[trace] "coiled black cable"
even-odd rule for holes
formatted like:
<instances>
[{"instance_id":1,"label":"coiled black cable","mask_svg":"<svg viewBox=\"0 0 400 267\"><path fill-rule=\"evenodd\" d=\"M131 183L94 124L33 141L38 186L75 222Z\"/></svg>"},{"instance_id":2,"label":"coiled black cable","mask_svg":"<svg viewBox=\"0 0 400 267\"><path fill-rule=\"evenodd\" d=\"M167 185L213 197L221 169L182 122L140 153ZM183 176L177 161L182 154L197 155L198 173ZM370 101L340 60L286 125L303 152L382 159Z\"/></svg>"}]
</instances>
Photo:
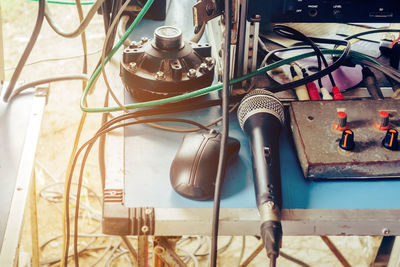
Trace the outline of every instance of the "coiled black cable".
<instances>
[{"instance_id":1,"label":"coiled black cable","mask_svg":"<svg viewBox=\"0 0 400 267\"><path fill-rule=\"evenodd\" d=\"M311 46L311 48L315 51L317 58L318 67L318 71L321 71L322 68L321 63L321 59L326 69L329 66L325 57L322 53L320 49L312 39L299 31L291 27L284 25L276 25L273 27L273 31L277 34L283 37L285 37L289 39L293 39L297 40L302 41ZM328 76L332 85L332 87L337 85L336 84L333 77L331 71L328 75ZM321 79L323 77L319 77L318 82L320 87L323 87Z\"/></svg>"},{"instance_id":2,"label":"coiled black cable","mask_svg":"<svg viewBox=\"0 0 400 267\"><path fill-rule=\"evenodd\" d=\"M316 43L320 43L340 45L346 46L343 52L336 61L326 68L316 73L303 78L299 80L271 87L269 90L274 93L283 91L297 87L319 79L319 78L327 75L338 68L345 63L347 59L351 49L351 43L345 40L340 40L320 38L310 37L311 40ZM299 47L293 47L274 50L268 53L266 57L264 58L263 63L269 62L267 60L276 54L276 53L281 52L304 49L309 49L309 46L301 46Z\"/></svg>"}]
</instances>

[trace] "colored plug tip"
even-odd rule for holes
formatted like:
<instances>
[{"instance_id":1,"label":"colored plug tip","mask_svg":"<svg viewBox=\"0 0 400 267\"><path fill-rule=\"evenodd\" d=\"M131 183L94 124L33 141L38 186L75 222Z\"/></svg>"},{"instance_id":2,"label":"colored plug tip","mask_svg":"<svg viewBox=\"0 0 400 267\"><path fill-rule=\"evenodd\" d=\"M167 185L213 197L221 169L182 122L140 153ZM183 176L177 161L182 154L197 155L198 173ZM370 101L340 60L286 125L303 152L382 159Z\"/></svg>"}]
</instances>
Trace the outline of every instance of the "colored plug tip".
<instances>
[{"instance_id":1,"label":"colored plug tip","mask_svg":"<svg viewBox=\"0 0 400 267\"><path fill-rule=\"evenodd\" d=\"M325 100L332 100L333 98L330 94L328 90L326 88L322 87L323 88L320 88L322 95L322 99Z\"/></svg>"},{"instance_id":2,"label":"colored plug tip","mask_svg":"<svg viewBox=\"0 0 400 267\"><path fill-rule=\"evenodd\" d=\"M333 86L335 87L332 87L333 99L338 100L343 100L344 98L339 89L337 86Z\"/></svg>"}]
</instances>

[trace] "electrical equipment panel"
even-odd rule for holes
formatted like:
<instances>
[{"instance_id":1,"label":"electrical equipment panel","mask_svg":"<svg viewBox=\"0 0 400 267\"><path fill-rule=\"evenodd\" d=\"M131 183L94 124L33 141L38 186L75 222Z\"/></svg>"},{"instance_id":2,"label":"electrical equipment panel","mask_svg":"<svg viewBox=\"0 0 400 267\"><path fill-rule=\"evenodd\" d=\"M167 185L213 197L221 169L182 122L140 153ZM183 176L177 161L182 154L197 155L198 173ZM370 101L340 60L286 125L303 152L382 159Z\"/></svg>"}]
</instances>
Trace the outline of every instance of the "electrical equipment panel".
<instances>
[{"instance_id":1,"label":"electrical equipment panel","mask_svg":"<svg viewBox=\"0 0 400 267\"><path fill-rule=\"evenodd\" d=\"M290 121L298 156L305 178L310 179L331 179L396 178L400 177L400 152L398 140L398 132L400 128L400 100L389 99L381 100L364 100L328 101L314 101L292 102L290 108Z\"/></svg>"},{"instance_id":2,"label":"electrical equipment panel","mask_svg":"<svg viewBox=\"0 0 400 267\"><path fill-rule=\"evenodd\" d=\"M248 17L251 18L256 15L260 15L262 20L262 25L272 22L366 22L370 23L375 22L400 22L400 6L398 0L290 0L280 1L250 0L248 6Z\"/></svg>"}]
</instances>

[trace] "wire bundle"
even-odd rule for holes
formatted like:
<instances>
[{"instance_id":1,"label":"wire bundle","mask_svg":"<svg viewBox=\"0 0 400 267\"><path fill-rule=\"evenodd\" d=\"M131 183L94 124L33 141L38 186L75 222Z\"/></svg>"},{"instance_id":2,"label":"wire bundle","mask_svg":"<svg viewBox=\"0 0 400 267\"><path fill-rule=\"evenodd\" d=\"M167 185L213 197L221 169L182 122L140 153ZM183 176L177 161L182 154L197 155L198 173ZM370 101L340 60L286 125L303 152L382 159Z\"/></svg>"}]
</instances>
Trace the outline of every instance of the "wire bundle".
<instances>
[{"instance_id":1,"label":"wire bundle","mask_svg":"<svg viewBox=\"0 0 400 267\"><path fill-rule=\"evenodd\" d=\"M273 92L277 92L285 90L317 80L322 87L321 77L328 75L333 87L335 83L331 73L350 59L353 63L371 67L382 72L394 83L400 83L400 75L398 71L384 67L372 59L356 52L351 51L349 42L336 40L308 37L295 30L283 25L279 25L275 28L275 32L286 37L307 43L309 46L286 48L272 51L264 58L264 63L278 52L307 48L311 47L314 51L278 61L267 65L263 63L261 68L252 73L229 81L230 15L230 1L225 1L226 30L225 51L224 79L223 84L218 84L179 96L153 101L123 105L118 100L108 83L105 71L105 66L125 41L150 7L154 0L149 0L143 7L141 11L114 47L112 47L116 27L123 10L128 4L128 0L122 5L121 1L117 1L109 21L102 56L97 67L84 88L81 100L82 115L80 125L76 134L75 143L66 175L64 200L65 220L66 228L64 232L65 244L63 251L62 265L67 265L69 255L70 229L70 222L69 205L71 198L76 198L74 222L74 251L75 265L79 264L79 254L83 251L78 249L78 236L86 236L78 233L78 223L80 204L80 198L84 168L88 156L97 139L104 137L109 132L119 128L143 123L170 122L177 122L197 126L183 131L194 131L200 129L206 129L222 119L203 125L193 121L174 118L161 118L141 119L141 117L172 113L217 105L223 105L223 136L228 137L228 107L229 101L238 103L242 96L230 97L228 88L231 84L237 83L258 75L263 75L266 71L312 56L317 56L319 72L299 80L269 89ZM18 64L4 98L6 100L17 95L28 87L57 80L76 79L88 80L87 74L61 76L49 79L45 79L28 84L13 91L15 84L39 33L44 17L45 17L53 29L62 36L70 38L81 35L84 50L86 54L84 31L99 7L103 4L104 0L96 0L85 19L79 11L81 3L76 1L81 22L77 29L68 33L59 28L54 22L44 0L39 0L38 18L31 38ZM107 115L103 116L103 124L94 136L78 149L78 143L87 112L101 112L105 113L122 110L128 113L106 121ZM108 91L119 106L109 108L107 101L104 107L88 107L86 102L88 93L94 86L100 72L102 72ZM216 205L213 223L214 227L210 261L212 265L216 265L218 226L219 192L216 191ZM182 100L206 94L223 89L223 100L213 100L196 104L175 103ZM78 163L78 158L84 152L77 185L78 189L76 197L70 195L72 183L73 171ZM103 248L106 252L111 250L116 253L107 263L111 264L113 260L128 253L128 250L120 249L121 242ZM219 190L221 178L223 174L224 150L222 144L221 149L216 190ZM345 45L345 50L329 49L320 49L315 43ZM182 257L187 261L192 260L196 264L195 256L205 256L202 254L188 253L179 247L186 255ZM335 62L329 66L324 55L334 55L339 56ZM359 34L345 38L350 39L363 35ZM49 195L45 195L43 190L40 195L48 199ZM131 113L130 109L142 109Z\"/></svg>"}]
</instances>

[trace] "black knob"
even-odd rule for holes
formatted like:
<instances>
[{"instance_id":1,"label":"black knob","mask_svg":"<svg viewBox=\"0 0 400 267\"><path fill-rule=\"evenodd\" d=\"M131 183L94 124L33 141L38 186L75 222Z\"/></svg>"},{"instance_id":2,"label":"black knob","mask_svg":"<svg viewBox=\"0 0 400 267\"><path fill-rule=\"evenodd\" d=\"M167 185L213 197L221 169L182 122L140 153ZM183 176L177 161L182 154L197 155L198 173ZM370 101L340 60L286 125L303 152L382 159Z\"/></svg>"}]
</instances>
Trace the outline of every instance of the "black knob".
<instances>
[{"instance_id":1,"label":"black knob","mask_svg":"<svg viewBox=\"0 0 400 267\"><path fill-rule=\"evenodd\" d=\"M341 141L340 139L339 146L340 148L347 151L351 151L354 150L355 146L354 138L354 134L352 130L346 129L348 130L343 131Z\"/></svg>"},{"instance_id":2,"label":"black knob","mask_svg":"<svg viewBox=\"0 0 400 267\"><path fill-rule=\"evenodd\" d=\"M386 148L393 151L398 149L398 131L394 129L389 129L386 134L384 139L382 141L382 145Z\"/></svg>"}]
</instances>

